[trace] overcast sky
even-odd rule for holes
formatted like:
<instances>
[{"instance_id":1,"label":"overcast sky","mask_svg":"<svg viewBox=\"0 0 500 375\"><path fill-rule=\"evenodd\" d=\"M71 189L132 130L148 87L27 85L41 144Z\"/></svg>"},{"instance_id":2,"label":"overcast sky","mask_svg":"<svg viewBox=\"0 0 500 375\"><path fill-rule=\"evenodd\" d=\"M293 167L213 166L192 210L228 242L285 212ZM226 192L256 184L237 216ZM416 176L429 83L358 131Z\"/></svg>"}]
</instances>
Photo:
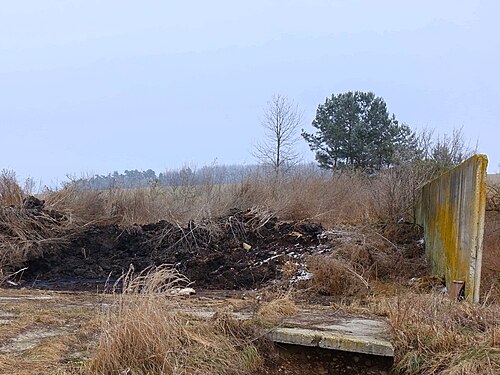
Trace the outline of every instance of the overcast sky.
<instances>
[{"instance_id":1,"label":"overcast sky","mask_svg":"<svg viewBox=\"0 0 500 375\"><path fill-rule=\"evenodd\" d=\"M151 1L63 1L28 1L3 1L0 10L0 168L14 169L21 178L31 176L48 184L64 181L66 174L95 173L103 174L128 169L153 169L158 172L188 163L200 166L206 164L253 163L252 144L264 136L260 123L264 106L274 93L285 95L297 102L304 112L304 128L310 131L317 106L332 94L353 90L372 91L386 100L390 112L414 128L435 128L437 133L451 133L454 128L463 127L466 138L490 157L489 172L498 172L500 162L500 21L500 1L357 1L353 0ZM314 157L304 141L298 146L308 162Z\"/></svg>"}]
</instances>

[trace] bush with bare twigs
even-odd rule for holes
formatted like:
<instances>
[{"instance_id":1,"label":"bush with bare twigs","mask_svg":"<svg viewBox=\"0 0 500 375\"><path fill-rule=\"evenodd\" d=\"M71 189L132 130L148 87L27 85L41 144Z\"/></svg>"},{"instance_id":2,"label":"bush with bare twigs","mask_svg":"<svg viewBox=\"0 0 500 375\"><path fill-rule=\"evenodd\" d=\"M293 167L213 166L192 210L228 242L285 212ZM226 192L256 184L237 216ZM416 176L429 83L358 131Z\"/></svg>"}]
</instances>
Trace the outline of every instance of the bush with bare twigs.
<instances>
[{"instance_id":1,"label":"bush with bare twigs","mask_svg":"<svg viewBox=\"0 0 500 375\"><path fill-rule=\"evenodd\" d=\"M486 210L491 211L500 211L500 183L489 183L487 189L487 193Z\"/></svg>"}]
</instances>

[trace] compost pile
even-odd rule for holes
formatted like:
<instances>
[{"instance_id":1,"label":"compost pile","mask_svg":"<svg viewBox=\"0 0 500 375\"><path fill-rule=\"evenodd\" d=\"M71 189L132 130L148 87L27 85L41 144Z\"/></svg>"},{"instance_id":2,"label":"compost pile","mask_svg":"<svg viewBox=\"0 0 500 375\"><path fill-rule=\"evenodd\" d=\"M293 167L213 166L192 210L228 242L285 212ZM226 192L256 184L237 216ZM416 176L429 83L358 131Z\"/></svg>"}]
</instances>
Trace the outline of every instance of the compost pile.
<instances>
[{"instance_id":1,"label":"compost pile","mask_svg":"<svg viewBox=\"0 0 500 375\"><path fill-rule=\"evenodd\" d=\"M324 229L318 224L307 222L287 222L278 220L275 216L258 210L236 211L224 217L200 222L191 222L184 226L165 221L144 225L122 226L115 224L89 224L82 226L71 225L68 217L60 213L45 210L41 204L19 210L35 224L38 218L45 220L44 229L47 225L47 218L54 218L54 226L58 229L52 231L53 238L48 239L38 238L30 242L30 247L24 250L24 258L16 267L27 267L22 276L24 280L43 280L116 279L132 266L138 271L152 265L171 264L190 279L196 287L218 289L239 289L260 287L272 280L280 277L281 267L289 257L314 251L319 242L319 235ZM36 225L30 234L36 233Z\"/></svg>"}]
</instances>

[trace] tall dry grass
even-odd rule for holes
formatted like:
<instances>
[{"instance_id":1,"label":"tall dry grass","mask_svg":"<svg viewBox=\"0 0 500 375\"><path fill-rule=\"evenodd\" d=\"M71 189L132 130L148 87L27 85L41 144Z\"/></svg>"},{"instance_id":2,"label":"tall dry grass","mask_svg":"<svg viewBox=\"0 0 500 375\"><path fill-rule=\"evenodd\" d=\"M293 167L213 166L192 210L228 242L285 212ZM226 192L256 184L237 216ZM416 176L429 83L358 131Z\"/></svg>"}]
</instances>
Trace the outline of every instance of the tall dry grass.
<instances>
[{"instance_id":1,"label":"tall dry grass","mask_svg":"<svg viewBox=\"0 0 500 375\"><path fill-rule=\"evenodd\" d=\"M147 188L128 189L116 188L110 188L106 190L83 190L70 184L59 190L47 190L43 194L47 207L70 214L73 219L80 223L87 223L92 221L125 224L143 224L156 222L163 220L182 223L186 223L192 220L198 220L225 215L233 206L233 201L238 199L238 187L230 185L211 186L213 185L172 187L155 185Z\"/></svg>"},{"instance_id":2,"label":"tall dry grass","mask_svg":"<svg viewBox=\"0 0 500 375\"><path fill-rule=\"evenodd\" d=\"M0 206L10 206L21 207L25 196L23 189L18 182L14 171L6 170L2 170L0 173Z\"/></svg>"},{"instance_id":3,"label":"tall dry grass","mask_svg":"<svg viewBox=\"0 0 500 375\"><path fill-rule=\"evenodd\" d=\"M483 244L483 255L481 275L481 293L482 299L489 299L498 303L500 303L500 211L486 211L486 217Z\"/></svg>"},{"instance_id":4,"label":"tall dry grass","mask_svg":"<svg viewBox=\"0 0 500 375\"><path fill-rule=\"evenodd\" d=\"M201 374L205 375L234 374L250 374L261 366L262 360L254 340L254 333L251 328L223 314L218 315L209 321L179 312L179 303L174 296L175 288L186 284L188 280L168 266L160 266L135 275L131 271L122 278L121 293L117 294L115 308L109 310L102 321L102 334L95 355L87 367L87 373L99 375L110 374L150 375L157 374Z\"/></svg>"},{"instance_id":5,"label":"tall dry grass","mask_svg":"<svg viewBox=\"0 0 500 375\"><path fill-rule=\"evenodd\" d=\"M499 322L500 308L498 304L484 305L453 301L443 295L423 294L407 294L387 301L382 309L387 314L393 330L393 340L395 348L395 365L393 369L395 373L412 375L419 374L464 375L473 374L500 374L500 326Z\"/></svg>"},{"instance_id":6,"label":"tall dry grass","mask_svg":"<svg viewBox=\"0 0 500 375\"><path fill-rule=\"evenodd\" d=\"M245 177L241 183L229 184L218 184L216 179L207 178L202 185L159 186L156 182L147 188L127 189L112 187L106 190L81 189L75 184L70 183L60 190L48 190L43 194L47 207L68 213L77 222L103 221L124 224L142 224L165 220L182 223L226 215L234 209L243 210L256 207L272 212L284 219L298 220L311 219L320 222L326 226L344 223L354 224L381 221L389 221L401 218L410 219L413 199L412 195L417 185L414 178L402 172L390 171L374 176L356 172L345 172L334 175L303 169L277 179L272 175L254 173Z\"/></svg>"},{"instance_id":7,"label":"tall dry grass","mask_svg":"<svg viewBox=\"0 0 500 375\"><path fill-rule=\"evenodd\" d=\"M329 254L312 256L307 259L306 266L312 276L306 286L318 293L325 295L348 297L360 297L374 293L373 286L380 282L393 284L408 285L409 279L421 277L428 274L428 270L423 247L418 242L422 237L421 229L414 225L407 223L381 225L349 226L348 225L338 226L322 234L333 249Z\"/></svg>"},{"instance_id":8,"label":"tall dry grass","mask_svg":"<svg viewBox=\"0 0 500 375\"><path fill-rule=\"evenodd\" d=\"M74 229L65 216L55 212L33 209L28 205L38 200L26 200L31 190L31 184L29 180L23 189L18 181L14 172L3 170L0 174L0 284L17 272L14 271L28 258L40 254L40 245L54 245L66 242L70 233L69 229Z\"/></svg>"}]
</instances>

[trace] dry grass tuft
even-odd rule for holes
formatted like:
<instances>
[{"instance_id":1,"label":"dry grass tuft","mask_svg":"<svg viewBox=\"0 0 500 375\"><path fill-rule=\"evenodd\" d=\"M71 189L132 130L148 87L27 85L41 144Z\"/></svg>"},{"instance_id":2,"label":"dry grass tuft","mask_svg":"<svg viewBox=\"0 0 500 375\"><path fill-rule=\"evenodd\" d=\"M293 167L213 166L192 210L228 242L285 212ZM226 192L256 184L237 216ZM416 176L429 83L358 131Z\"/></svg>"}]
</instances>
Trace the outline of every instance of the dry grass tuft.
<instances>
[{"instance_id":1,"label":"dry grass tuft","mask_svg":"<svg viewBox=\"0 0 500 375\"><path fill-rule=\"evenodd\" d=\"M500 326L498 320L500 308L497 304L488 306L452 301L445 296L428 294L424 295L412 294L407 294L388 301L386 306L388 315L394 334L394 342L396 354L394 372L399 373L410 374L496 374L500 372Z\"/></svg>"},{"instance_id":2,"label":"dry grass tuft","mask_svg":"<svg viewBox=\"0 0 500 375\"><path fill-rule=\"evenodd\" d=\"M216 316L212 322L178 312L175 301L168 290L185 282L184 278L168 267L164 266L157 269L152 269L135 277L131 272L123 277L123 294L118 296L118 303L115 310L111 310L103 321L101 338L95 355L88 367L88 373L93 374L224 374L249 374L263 363L256 347L251 339L251 332L240 323L232 320L225 315Z\"/></svg>"},{"instance_id":3,"label":"dry grass tuft","mask_svg":"<svg viewBox=\"0 0 500 375\"><path fill-rule=\"evenodd\" d=\"M2 170L0 173L0 206L12 206L21 207L23 202L24 194L23 190L17 181L15 172L7 170Z\"/></svg>"},{"instance_id":4,"label":"dry grass tuft","mask_svg":"<svg viewBox=\"0 0 500 375\"><path fill-rule=\"evenodd\" d=\"M330 254L313 256L308 259L307 266L312 275L309 285L315 291L321 294L335 296L363 296L373 292L372 285L380 281L391 283L407 284L410 278L425 275L427 270L423 249L417 242L421 235L420 231L414 225L401 223L382 226L366 226L362 227L338 226L324 233L328 242L332 247Z\"/></svg>"},{"instance_id":5,"label":"dry grass tuft","mask_svg":"<svg viewBox=\"0 0 500 375\"><path fill-rule=\"evenodd\" d=\"M148 302L129 304L121 307L118 316L110 318L104 327L104 331L95 355L90 366L90 374L116 374L120 373L139 374L241 374L248 373L259 364L259 356L254 346L230 335L221 328L222 323L194 319L173 311L171 304L166 301L149 299Z\"/></svg>"},{"instance_id":6,"label":"dry grass tuft","mask_svg":"<svg viewBox=\"0 0 500 375\"><path fill-rule=\"evenodd\" d=\"M312 272L312 276L310 283L313 290L321 294L327 295L346 296L351 296L369 293L369 284L362 276L354 270L352 264L349 264L347 261L331 257L315 256L308 261L308 267Z\"/></svg>"},{"instance_id":7,"label":"dry grass tuft","mask_svg":"<svg viewBox=\"0 0 500 375\"><path fill-rule=\"evenodd\" d=\"M269 302L262 305L258 310L257 314L260 319L265 321L276 322L286 317L291 316L297 313L298 309L295 303L291 298L291 293L292 292L288 291Z\"/></svg>"},{"instance_id":8,"label":"dry grass tuft","mask_svg":"<svg viewBox=\"0 0 500 375\"><path fill-rule=\"evenodd\" d=\"M171 297L173 295L172 291L179 288L189 285L189 280L183 275L170 265L151 266L143 270L136 274L132 264L128 271L124 274L115 282L113 290L116 296L124 302L132 298L140 298L142 299L164 297L163 298Z\"/></svg>"}]
</instances>

